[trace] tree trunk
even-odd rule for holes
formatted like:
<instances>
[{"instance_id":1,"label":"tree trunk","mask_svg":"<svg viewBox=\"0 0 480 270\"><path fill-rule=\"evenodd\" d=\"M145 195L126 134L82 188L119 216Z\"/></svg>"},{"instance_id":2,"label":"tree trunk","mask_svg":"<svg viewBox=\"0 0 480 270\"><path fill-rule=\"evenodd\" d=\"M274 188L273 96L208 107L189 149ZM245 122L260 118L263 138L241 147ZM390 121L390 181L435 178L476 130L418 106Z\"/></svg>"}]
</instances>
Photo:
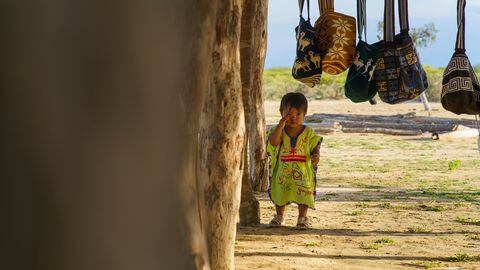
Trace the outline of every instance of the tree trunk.
<instances>
[{"instance_id":1,"label":"tree trunk","mask_svg":"<svg viewBox=\"0 0 480 270\"><path fill-rule=\"evenodd\" d=\"M255 196L253 192L249 175L248 170L244 169L242 180L241 200L240 209L239 214L240 212L240 225L245 226L254 226L260 224L260 212L259 203ZM244 151L244 168L246 168L248 157L246 150L247 146L245 142Z\"/></svg>"},{"instance_id":2,"label":"tree trunk","mask_svg":"<svg viewBox=\"0 0 480 270\"><path fill-rule=\"evenodd\" d=\"M239 6L237 1L184 1L59 1L3 1L0 8L0 31L3 35L0 50L0 148L0 206L6 217L3 221L0 269L96 270L151 269L209 269L207 250L211 252L214 269L233 269L233 252L234 218L238 205L238 185L240 176L243 121L241 115L237 52L238 30ZM209 168L215 180L205 191L209 207L210 229L202 227L201 203L195 191L195 168L200 108L212 67L218 70L210 89L209 98L214 100L211 127ZM222 2L221 17L216 19L217 5ZM211 61L215 34L218 41L215 46L213 67ZM210 250L206 247L206 231L209 235Z\"/></svg>"},{"instance_id":3,"label":"tree trunk","mask_svg":"<svg viewBox=\"0 0 480 270\"><path fill-rule=\"evenodd\" d=\"M260 7L262 5L259 0L243 0L243 7L241 33L241 39L240 43L242 90L242 95L244 107L246 132L246 142L244 145L244 171L242 179L241 204L240 207L240 224L253 226L260 224L260 219L259 204L253 192L252 186L257 180L257 176L255 170L257 159L261 160L262 157L257 157L254 147L258 144L253 140L257 139L256 120L256 103L254 91L258 91L258 89L254 89L254 80L256 77L255 71L258 64L263 67L263 63L256 63L256 56L262 48L258 48L259 42L255 41L256 34L259 30L256 17Z\"/></svg>"},{"instance_id":4,"label":"tree trunk","mask_svg":"<svg viewBox=\"0 0 480 270\"><path fill-rule=\"evenodd\" d=\"M254 0L244 0L244 14L242 18L241 62L242 68L242 84L244 91L244 103L247 99L246 122L249 153L248 169L250 179L255 190L260 191L267 191L268 187L268 181L266 171L265 127L265 120L262 93L262 84L267 42L267 25L268 1Z\"/></svg>"},{"instance_id":5,"label":"tree trunk","mask_svg":"<svg viewBox=\"0 0 480 270\"><path fill-rule=\"evenodd\" d=\"M239 48L242 0L223 0L218 3L216 26L216 37L211 58L211 68L212 72L201 117L198 173L199 181L199 187L204 197L202 201L205 230L212 269L234 269L234 249L236 228L240 199L240 182L242 178L243 165L242 161L245 129L240 72Z\"/></svg>"},{"instance_id":6,"label":"tree trunk","mask_svg":"<svg viewBox=\"0 0 480 270\"><path fill-rule=\"evenodd\" d=\"M255 154L250 156L252 167L250 170L251 175L253 175L255 190L266 192L268 188L266 147L266 135L264 106L262 94L262 86L264 66L267 46L267 30L268 0L259 0L255 16L255 23L253 41L254 46L253 59L252 97L252 101L254 108L251 112L251 118L250 125L253 132L249 133L249 140L253 142L250 146L250 152Z\"/></svg>"}]
</instances>

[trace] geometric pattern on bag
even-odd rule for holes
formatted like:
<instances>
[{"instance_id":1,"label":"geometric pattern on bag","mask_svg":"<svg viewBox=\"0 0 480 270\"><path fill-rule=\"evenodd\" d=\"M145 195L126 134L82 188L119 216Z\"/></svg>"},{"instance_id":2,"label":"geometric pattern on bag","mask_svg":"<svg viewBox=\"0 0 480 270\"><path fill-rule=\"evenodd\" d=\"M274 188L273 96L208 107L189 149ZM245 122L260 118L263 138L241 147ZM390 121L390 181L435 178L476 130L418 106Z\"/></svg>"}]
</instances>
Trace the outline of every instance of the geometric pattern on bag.
<instances>
[{"instance_id":1,"label":"geometric pattern on bag","mask_svg":"<svg viewBox=\"0 0 480 270\"><path fill-rule=\"evenodd\" d=\"M333 75L337 75L348 69L352 63L355 55L356 29L356 18L340 13L334 11L334 0L318 0L320 12L320 16L314 25L317 32L318 45L322 58L322 68L324 72Z\"/></svg>"},{"instance_id":2,"label":"geometric pattern on bag","mask_svg":"<svg viewBox=\"0 0 480 270\"><path fill-rule=\"evenodd\" d=\"M385 0L384 21L384 40L378 42L374 44L379 50L379 57L373 73L373 78L370 87L377 91L381 100L389 104L396 104L417 98L428 86L428 82L426 74L419 60L418 54L411 38L408 33L408 25L407 0L399 0L400 23L402 27L402 31L399 35L395 36L395 27L394 4L394 0Z\"/></svg>"},{"instance_id":3,"label":"geometric pattern on bag","mask_svg":"<svg viewBox=\"0 0 480 270\"><path fill-rule=\"evenodd\" d=\"M374 46L371 45L366 42L366 0L357 0L357 21L358 31L357 29L359 40L356 49L355 57L352 64L349 69L345 84L345 96L355 103L362 102L371 100L377 93L376 89L369 87L373 74L374 69L378 59L378 49ZM365 41L363 41L362 35L365 31Z\"/></svg>"},{"instance_id":4,"label":"geometric pattern on bag","mask_svg":"<svg viewBox=\"0 0 480 270\"><path fill-rule=\"evenodd\" d=\"M467 56L465 55L457 54L452 57L443 75L442 88L442 92L443 96L448 94L457 92L462 91L471 92L471 94L475 94L480 90L480 86L476 75ZM478 101L478 98L475 99Z\"/></svg>"},{"instance_id":5,"label":"geometric pattern on bag","mask_svg":"<svg viewBox=\"0 0 480 270\"><path fill-rule=\"evenodd\" d=\"M447 110L457 114L480 114L480 85L477 77L465 52L465 14L464 16L466 1L464 0L457 0L457 21L458 27L455 51L443 75L441 101L443 107Z\"/></svg>"},{"instance_id":6,"label":"geometric pattern on bag","mask_svg":"<svg viewBox=\"0 0 480 270\"><path fill-rule=\"evenodd\" d=\"M428 80L426 72L421 64L419 55L412 38L409 34L408 0L398 0L399 10L399 15L401 30L400 34L395 36L395 42L399 51L400 49L400 63L408 76L405 79L411 81L406 85L414 95L412 98L415 98L428 88Z\"/></svg>"},{"instance_id":7,"label":"geometric pattern on bag","mask_svg":"<svg viewBox=\"0 0 480 270\"><path fill-rule=\"evenodd\" d=\"M398 60L397 50L393 47L383 46L378 46L380 57L377 62L376 66L374 70L373 79L373 84L370 85L375 88L379 95L382 100L387 103L391 103L395 100L398 100L400 96L405 96L405 89L401 88L400 80Z\"/></svg>"},{"instance_id":8,"label":"geometric pattern on bag","mask_svg":"<svg viewBox=\"0 0 480 270\"><path fill-rule=\"evenodd\" d=\"M322 72L322 61L320 53L318 49L317 40L315 30L310 23L310 15L309 0L307 0L307 9L308 19L306 20L302 17L303 8L305 0L299 0L300 18L299 24L295 29L297 42L296 55L292 69L292 77L310 87L313 87L320 83Z\"/></svg>"},{"instance_id":9,"label":"geometric pattern on bag","mask_svg":"<svg viewBox=\"0 0 480 270\"><path fill-rule=\"evenodd\" d=\"M400 77L398 73L399 67L395 46L393 42L394 40L394 22L395 24L393 5L394 4L392 0L385 0L384 15L384 39L372 45L374 45L379 50L379 56L373 73L373 77L370 86L373 90L378 92L378 94L382 100L387 103L391 100L398 96L400 91L398 82Z\"/></svg>"}]
</instances>

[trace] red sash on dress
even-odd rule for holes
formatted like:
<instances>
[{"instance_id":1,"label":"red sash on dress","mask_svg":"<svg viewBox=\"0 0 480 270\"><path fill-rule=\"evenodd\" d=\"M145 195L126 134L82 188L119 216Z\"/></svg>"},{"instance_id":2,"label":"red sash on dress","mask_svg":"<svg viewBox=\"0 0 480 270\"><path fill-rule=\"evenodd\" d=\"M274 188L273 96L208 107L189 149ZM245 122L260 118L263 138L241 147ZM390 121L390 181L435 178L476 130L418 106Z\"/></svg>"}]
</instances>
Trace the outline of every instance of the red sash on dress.
<instances>
[{"instance_id":1,"label":"red sash on dress","mask_svg":"<svg viewBox=\"0 0 480 270\"><path fill-rule=\"evenodd\" d=\"M304 155L297 155L295 152L295 148L291 148L290 155L281 155L280 160L283 162L306 162L306 156Z\"/></svg>"}]
</instances>

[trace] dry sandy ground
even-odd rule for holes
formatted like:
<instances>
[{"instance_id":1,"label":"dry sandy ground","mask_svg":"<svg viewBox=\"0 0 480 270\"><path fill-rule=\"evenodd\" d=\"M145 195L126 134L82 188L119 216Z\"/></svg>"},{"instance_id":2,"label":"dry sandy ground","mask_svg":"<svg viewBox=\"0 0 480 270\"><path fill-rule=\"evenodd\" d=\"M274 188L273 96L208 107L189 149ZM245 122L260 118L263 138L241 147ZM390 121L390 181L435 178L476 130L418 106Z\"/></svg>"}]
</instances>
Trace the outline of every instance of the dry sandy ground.
<instances>
[{"instance_id":1,"label":"dry sandy ground","mask_svg":"<svg viewBox=\"0 0 480 270\"><path fill-rule=\"evenodd\" d=\"M314 227L308 231L298 231L293 228L296 222L296 210L294 205L287 208L287 226L282 228L270 228L266 225L274 214L274 207L265 195L260 194L262 226L256 227L240 227L237 234L236 251L236 269L458 269L480 269L480 158L474 139L450 141L432 141L425 138L355 134L325 135L319 174L319 185L316 206L316 210L310 212ZM377 114L394 114L414 111L426 115L421 104L416 103L391 106L383 103L374 107L367 104L357 105L348 101L320 102L310 102L309 112ZM278 119L278 102L266 102L267 121L271 123ZM440 104L433 104L435 116L456 117L440 108Z\"/></svg>"}]
</instances>

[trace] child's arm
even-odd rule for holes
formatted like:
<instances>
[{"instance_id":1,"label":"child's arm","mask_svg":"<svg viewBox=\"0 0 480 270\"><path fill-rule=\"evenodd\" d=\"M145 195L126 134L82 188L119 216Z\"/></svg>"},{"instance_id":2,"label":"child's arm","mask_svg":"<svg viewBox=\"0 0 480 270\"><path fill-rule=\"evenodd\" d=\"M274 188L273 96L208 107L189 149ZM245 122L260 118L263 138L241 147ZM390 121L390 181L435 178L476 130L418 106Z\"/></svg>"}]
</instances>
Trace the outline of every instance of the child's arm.
<instances>
[{"instance_id":1,"label":"child's arm","mask_svg":"<svg viewBox=\"0 0 480 270\"><path fill-rule=\"evenodd\" d=\"M319 162L320 154L320 152L321 140L313 150L311 153L312 162L314 166L317 166Z\"/></svg>"},{"instance_id":2,"label":"child's arm","mask_svg":"<svg viewBox=\"0 0 480 270\"><path fill-rule=\"evenodd\" d=\"M286 114L284 117L283 116L279 122L279 123L271 134L269 138L269 142L272 146L276 146L280 145L281 141L282 132L288 119L289 119L289 114Z\"/></svg>"}]
</instances>

